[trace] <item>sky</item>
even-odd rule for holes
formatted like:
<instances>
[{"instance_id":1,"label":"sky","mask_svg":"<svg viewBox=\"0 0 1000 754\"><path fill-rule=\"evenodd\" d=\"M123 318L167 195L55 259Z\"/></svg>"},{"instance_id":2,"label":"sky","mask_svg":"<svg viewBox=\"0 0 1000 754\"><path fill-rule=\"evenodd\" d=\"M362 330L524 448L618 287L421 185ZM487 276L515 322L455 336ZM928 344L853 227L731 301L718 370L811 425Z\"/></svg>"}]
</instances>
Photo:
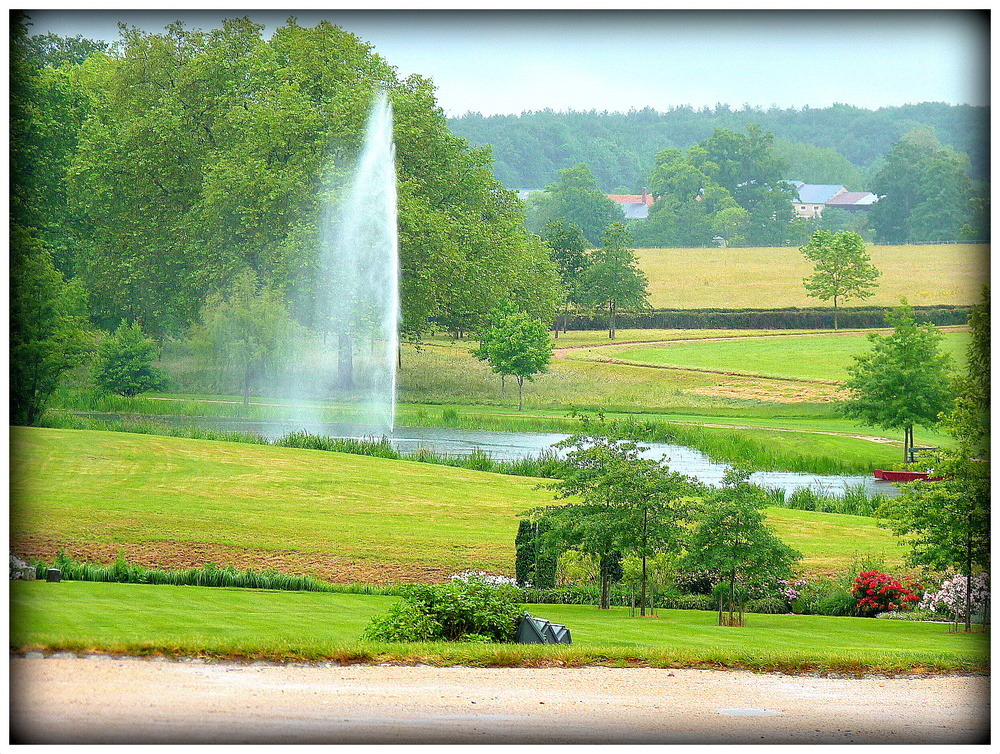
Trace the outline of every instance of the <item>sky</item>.
<instances>
[{"instance_id":1,"label":"sky","mask_svg":"<svg viewBox=\"0 0 1000 754\"><path fill-rule=\"evenodd\" d=\"M304 27L326 19L363 39L403 75L418 73L434 81L439 104L450 117L476 111L485 115L511 114L540 109L618 111L647 108L662 111L674 106L696 106L825 107L838 102L870 109L926 101L984 105L989 103L989 21L982 11L675 11L671 10L607 11L283 10L257 10L236 6L219 11L173 10L33 10L31 32L116 40L119 20L153 34L162 31L165 24L180 19L190 28L215 29L222 18L246 15L265 25L266 35L293 14Z\"/></svg>"}]
</instances>

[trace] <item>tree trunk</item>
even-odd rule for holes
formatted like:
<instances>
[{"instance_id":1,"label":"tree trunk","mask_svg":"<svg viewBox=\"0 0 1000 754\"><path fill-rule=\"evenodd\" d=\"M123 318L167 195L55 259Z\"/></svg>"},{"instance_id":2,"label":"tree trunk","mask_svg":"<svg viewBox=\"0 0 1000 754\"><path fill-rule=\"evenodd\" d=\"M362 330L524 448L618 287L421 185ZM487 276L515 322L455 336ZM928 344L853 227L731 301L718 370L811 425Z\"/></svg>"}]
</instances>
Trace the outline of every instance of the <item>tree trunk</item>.
<instances>
[{"instance_id":1,"label":"tree trunk","mask_svg":"<svg viewBox=\"0 0 1000 754\"><path fill-rule=\"evenodd\" d=\"M913 425L911 424L904 427L904 463L908 463L910 456L910 450L913 446Z\"/></svg>"},{"instance_id":2,"label":"tree trunk","mask_svg":"<svg viewBox=\"0 0 1000 754\"><path fill-rule=\"evenodd\" d=\"M516 375L517 382L518 386L518 409L520 412L523 408L523 397L522 399L524 376L522 375Z\"/></svg>"},{"instance_id":3,"label":"tree trunk","mask_svg":"<svg viewBox=\"0 0 1000 754\"><path fill-rule=\"evenodd\" d=\"M643 553L642 560L641 587L640 588L640 616L645 618L646 612L647 590L647 557Z\"/></svg>"},{"instance_id":4,"label":"tree trunk","mask_svg":"<svg viewBox=\"0 0 1000 754\"><path fill-rule=\"evenodd\" d=\"M245 364L243 383L243 406L248 406L251 377L251 366L249 362Z\"/></svg>"},{"instance_id":5,"label":"tree trunk","mask_svg":"<svg viewBox=\"0 0 1000 754\"><path fill-rule=\"evenodd\" d=\"M834 306L834 331L838 330L838 302L837 297L835 294L833 298Z\"/></svg>"},{"instance_id":6,"label":"tree trunk","mask_svg":"<svg viewBox=\"0 0 1000 754\"><path fill-rule=\"evenodd\" d=\"M966 601L965 632L971 632L972 618L972 602L971 598L972 584L972 552L971 529L966 538L966 566L965 570L967 575L966 596L965 603Z\"/></svg>"},{"instance_id":7,"label":"tree trunk","mask_svg":"<svg viewBox=\"0 0 1000 754\"><path fill-rule=\"evenodd\" d=\"M609 575L606 568L600 567L600 593L599 608L605 610L610 609L609 600Z\"/></svg>"},{"instance_id":8,"label":"tree trunk","mask_svg":"<svg viewBox=\"0 0 1000 754\"><path fill-rule=\"evenodd\" d=\"M350 334L345 331L338 332L338 387L342 389L353 389L354 385L353 374L353 363L352 340Z\"/></svg>"},{"instance_id":9,"label":"tree trunk","mask_svg":"<svg viewBox=\"0 0 1000 754\"><path fill-rule=\"evenodd\" d=\"M615 325L616 302L612 299L609 303L609 339L614 341L616 332Z\"/></svg>"}]
</instances>

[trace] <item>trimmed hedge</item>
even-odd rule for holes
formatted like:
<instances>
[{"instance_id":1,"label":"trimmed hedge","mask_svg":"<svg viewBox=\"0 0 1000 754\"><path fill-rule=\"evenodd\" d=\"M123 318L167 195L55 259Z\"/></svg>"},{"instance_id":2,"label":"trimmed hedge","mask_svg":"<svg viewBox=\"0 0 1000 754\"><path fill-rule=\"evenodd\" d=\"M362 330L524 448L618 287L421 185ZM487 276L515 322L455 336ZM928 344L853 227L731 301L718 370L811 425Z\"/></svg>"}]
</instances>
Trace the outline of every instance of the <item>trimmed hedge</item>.
<instances>
[{"instance_id":1,"label":"trimmed hedge","mask_svg":"<svg viewBox=\"0 0 1000 754\"><path fill-rule=\"evenodd\" d=\"M789 307L778 309L660 309L638 313L617 313L615 326L619 329L832 329L833 325L833 307L798 308ZM886 314L892 307L867 306L838 308L838 324L841 329L887 327ZM967 324L972 306L935 305L914 307L914 315L917 322L929 322L938 326ZM604 330L607 325L606 317L599 315L588 316L578 315L569 318L566 326L567 330Z\"/></svg>"}]
</instances>

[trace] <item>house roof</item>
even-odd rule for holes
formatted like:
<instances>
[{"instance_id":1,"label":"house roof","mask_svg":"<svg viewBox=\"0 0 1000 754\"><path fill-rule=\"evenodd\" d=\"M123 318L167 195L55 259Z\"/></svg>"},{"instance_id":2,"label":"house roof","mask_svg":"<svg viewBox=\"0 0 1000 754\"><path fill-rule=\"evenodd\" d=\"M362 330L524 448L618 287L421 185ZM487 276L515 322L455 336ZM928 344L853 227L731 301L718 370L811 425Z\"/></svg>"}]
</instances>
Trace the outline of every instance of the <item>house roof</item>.
<instances>
[{"instance_id":1,"label":"house roof","mask_svg":"<svg viewBox=\"0 0 1000 754\"><path fill-rule=\"evenodd\" d=\"M843 192L833 197L825 203L830 206L847 205L859 206L870 205L877 201L877 196L870 192Z\"/></svg>"},{"instance_id":2,"label":"house roof","mask_svg":"<svg viewBox=\"0 0 1000 754\"><path fill-rule=\"evenodd\" d=\"M635 204L644 205L648 207L653 205L654 201L653 197L648 193L644 195L607 195L609 199L619 204Z\"/></svg>"},{"instance_id":3,"label":"house roof","mask_svg":"<svg viewBox=\"0 0 1000 754\"><path fill-rule=\"evenodd\" d=\"M798 188L799 201L804 203L821 204L825 204L836 194L845 192L845 187L841 185L817 184L800 184Z\"/></svg>"}]
</instances>

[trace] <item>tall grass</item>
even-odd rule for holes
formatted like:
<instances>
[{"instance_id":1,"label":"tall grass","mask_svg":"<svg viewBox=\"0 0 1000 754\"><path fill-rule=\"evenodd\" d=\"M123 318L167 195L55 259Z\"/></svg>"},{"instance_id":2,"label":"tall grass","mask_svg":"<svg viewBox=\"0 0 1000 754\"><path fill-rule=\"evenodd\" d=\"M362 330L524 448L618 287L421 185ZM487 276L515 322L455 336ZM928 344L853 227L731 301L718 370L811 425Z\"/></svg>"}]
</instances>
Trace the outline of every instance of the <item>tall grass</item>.
<instances>
[{"instance_id":1,"label":"tall grass","mask_svg":"<svg viewBox=\"0 0 1000 754\"><path fill-rule=\"evenodd\" d=\"M780 488L765 488L771 505L782 508L872 517L878 507L889 498L879 493L870 494L862 484L856 485L846 485L842 496L832 496L808 487L798 488L790 494Z\"/></svg>"}]
</instances>

